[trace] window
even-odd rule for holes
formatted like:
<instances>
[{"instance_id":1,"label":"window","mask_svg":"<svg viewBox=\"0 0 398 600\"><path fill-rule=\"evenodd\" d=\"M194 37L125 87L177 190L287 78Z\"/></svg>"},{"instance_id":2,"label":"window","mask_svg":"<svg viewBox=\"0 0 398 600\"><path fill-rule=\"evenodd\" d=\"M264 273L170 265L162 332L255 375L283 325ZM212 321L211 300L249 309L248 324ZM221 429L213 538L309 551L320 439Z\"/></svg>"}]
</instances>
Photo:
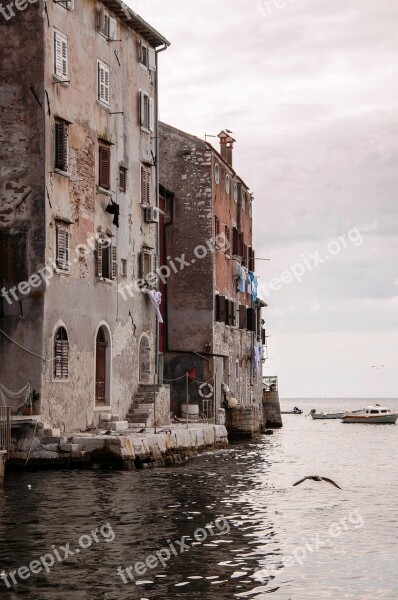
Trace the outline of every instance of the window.
<instances>
[{"instance_id":1,"label":"window","mask_svg":"<svg viewBox=\"0 0 398 600\"><path fill-rule=\"evenodd\" d=\"M244 189L242 187L241 196L241 202L242 210L244 210L246 205L246 193Z\"/></svg>"},{"instance_id":2,"label":"window","mask_svg":"<svg viewBox=\"0 0 398 600\"><path fill-rule=\"evenodd\" d=\"M247 310L246 306L242 305L240 305L239 308L239 328L242 329L247 329Z\"/></svg>"},{"instance_id":3,"label":"window","mask_svg":"<svg viewBox=\"0 0 398 600\"><path fill-rule=\"evenodd\" d=\"M248 261L249 259L248 267L249 271L254 272L255 272L255 254L254 250L250 247L248 249Z\"/></svg>"},{"instance_id":4,"label":"window","mask_svg":"<svg viewBox=\"0 0 398 600\"><path fill-rule=\"evenodd\" d=\"M68 156L69 152L68 143L68 125L65 121L60 121L55 123L55 168L60 170L64 172L68 172Z\"/></svg>"},{"instance_id":5,"label":"window","mask_svg":"<svg viewBox=\"0 0 398 600\"><path fill-rule=\"evenodd\" d=\"M240 367L239 364L239 360L236 360L236 369L235 373L237 381L239 378L239 371Z\"/></svg>"},{"instance_id":6,"label":"window","mask_svg":"<svg viewBox=\"0 0 398 600\"><path fill-rule=\"evenodd\" d=\"M67 37L58 31L54 31L54 74L58 79L63 80L68 80L68 60Z\"/></svg>"},{"instance_id":7,"label":"window","mask_svg":"<svg viewBox=\"0 0 398 600\"><path fill-rule=\"evenodd\" d=\"M235 326L236 314L235 306L235 302L231 300L226 300L226 308L225 323L230 326Z\"/></svg>"},{"instance_id":8,"label":"window","mask_svg":"<svg viewBox=\"0 0 398 600\"><path fill-rule=\"evenodd\" d=\"M221 322L225 322L226 320L226 299L225 297L220 295L216 295L215 300L216 321Z\"/></svg>"},{"instance_id":9,"label":"window","mask_svg":"<svg viewBox=\"0 0 398 600\"><path fill-rule=\"evenodd\" d=\"M98 31L108 39L116 39L116 33L117 23L116 19L112 18L106 10L102 6L97 13L97 23Z\"/></svg>"},{"instance_id":10,"label":"window","mask_svg":"<svg viewBox=\"0 0 398 600\"><path fill-rule=\"evenodd\" d=\"M127 186L127 170L123 167L119 167L119 190L123 192L126 192Z\"/></svg>"},{"instance_id":11,"label":"window","mask_svg":"<svg viewBox=\"0 0 398 600\"><path fill-rule=\"evenodd\" d=\"M241 257L243 258L244 256L244 234L243 232L239 232L238 235L238 250L237 254Z\"/></svg>"},{"instance_id":12,"label":"window","mask_svg":"<svg viewBox=\"0 0 398 600\"><path fill-rule=\"evenodd\" d=\"M229 227L225 226L225 250L226 254L230 255L231 237L231 231Z\"/></svg>"},{"instance_id":13,"label":"window","mask_svg":"<svg viewBox=\"0 0 398 600\"><path fill-rule=\"evenodd\" d=\"M60 223L56 225L56 262L58 269L65 272L69 272L70 265L69 260L69 245L70 233L68 225Z\"/></svg>"},{"instance_id":14,"label":"window","mask_svg":"<svg viewBox=\"0 0 398 600\"><path fill-rule=\"evenodd\" d=\"M57 328L54 338L54 379L68 379L69 348L68 337L66 329L62 326Z\"/></svg>"},{"instance_id":15,"label":"window","mask_svg":"<svg viewBox=\"0 0 398 600\"><path fill-rule=\"evenodd\" d=\"M250 331L255 333L257 329L256 316L256 310L253 308L247 308L247 329Z\"/></svg>"},{"instance_id":16,"label":"window","mask_svg":"<svg viewBox=\"0 0 398 600\"><path fill-rule=\"evenodd\" d=\"M151 70L156 70L156 54L154 49L145 46L144 44L140 43L138 52L139 58L139 62L144 66Z\"/></svg>"},{"instance_id":17,"label":"window","mask_svg":"<svg viewBox=\"0 0 398 600\"><path fill-rule=\"evenodd\" d=\"M234 188L234 200L236 204L238 201L238 185L235 181Z\"/></svg>"},{"instance_id":18,"label":"window","mask_svg":"<svg viewBox=\"0 0 398 600\"><path fill-rule=\"evenodd\" d=\"M149 168L142 166L141 169L141 204L146 205L146 206L151 204L151 171Z\"/></svg>"},{"instance_id":19,"label":"window","mask_svg":"<svg viewBox=\"0 0 398 600\"><path fill-rule=\"evenodd\" d=\"M239 254L239 234L238 229L234 227L232 231L232 251L233 255L238 256Z\"/></svg>"},{"instance_id":20,"label":"window","mask_svg":"<svg viewBox=\"0 0 398 600\"><path fill-rule=\"evenodd\" d=\"M116 280L117 276L117 250L116 245L112 244L109 238L104 236L98 238L96 242L96 273L97 277L109 280Z\"/></svg>"},{"instance_id":21,"label":"window","mask_svg":"<svg viewBox=\"0 0 398 600\"><path fill-rule=\"evenodd\" d=\"M220 237L220 221L218 217L216 216L215 216L214 220L215 226L214 228L215 244L218 248L220 244L219 235Z\"/></svg>"},{"instance_id":22,"label":"window","mask_svg":"<svg viewBox=\"0 0 398 600\"><path fill-rule=\"evenodd\" d=\"M156 256L151 248L144 247L141 252L140 259L140 273L141 277L146 283L148 287L153 288L158 288L158 276L156 272L158 268L158 257Z\"/></svg>"},{"instance_id":23,"label":"window","mask_svg":"<svg viewBox=\"0 0 398 600\"><path fill-rule=\"evenodd\" d=\"M121 259L121 274L123 277L127 277L127 259Z\"/></svg>"},{"instance_id":24,"label":"window","mask_svg":"<svg viewBox=\"0 0 398 600\"><path fill-rule=\"evenodd\" d=\"M215 183L218 185L220 181L220 169L218 164L216 164L214 169L214 173Z\"/></svg>"},{"instance_id":25,"label":"window","mask_svg":"<svg viewBox=\"0 0 398 600\"><path fill-rule=\"evenodd\" d=\"M108 106L109 106L110 102L110 72L109 68L106 64L99 60L97 61L98 75L98 81L97 85L98 89L98 101Z\"/></svg>"},{"instance_id":26,"label":"window","mask_svg":"<svg viewBox=\"0 0 398 600\"><path fill-rule=\"evenodd\" d=\"M141 127L150 132L154 131L154 102L152 98L145 92L141 90L140 93L140 123Z\"/></svg>"},{"instance_id":27,"label":"window","mask_svg":"<svg viewBox=\"0 0 398 600\"><path fill-rule=\"evenodd\" d=\"M230 190L230 176L228 173L225 178L225 188L226 194L228 194L229 196Z\"/></svg>"},{"instance_id":28,"label":"window","mask_svg":"<svg viewBox=\"0 0 398 600\"><path fill-rule=\"evenodd\" d=\"M99 186L104 189L109 190L110 188L110 175L111 157L110 146L99 145Z\"/></svg>"},{"instance_id":29,"label":"window","mask_svg":"<svg viewBox=\"0 0 398 600\"><path fill-rule=\"evenodd\" d=\"M63 7L69 10L74 10L74 0L66 0L63 2L56 2L59 4Z\"/></svg>"}]
</instances>

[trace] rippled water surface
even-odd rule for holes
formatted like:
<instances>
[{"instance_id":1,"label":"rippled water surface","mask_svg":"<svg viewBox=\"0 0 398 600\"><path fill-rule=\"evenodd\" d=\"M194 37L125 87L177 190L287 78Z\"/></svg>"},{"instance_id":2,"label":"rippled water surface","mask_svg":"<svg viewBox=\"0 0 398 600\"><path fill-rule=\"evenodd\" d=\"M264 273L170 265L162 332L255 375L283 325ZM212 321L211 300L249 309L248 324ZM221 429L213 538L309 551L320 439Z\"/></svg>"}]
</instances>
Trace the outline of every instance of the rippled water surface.
<instances>
[{"instance_id":1,"label":"rippled water surface","mask_svg":"<svg viewBox=\"0 0 398 600\"><path fill-rule=\"evenodd\" d=\"M258 442L231 446L229 450L200 456L178 468L125 472L57 472L8 474L4 490L0 492L0 569L8 573L56 550L61 557L66 544L78 552L61 563L56 561L49 573L37 573L9 588L0 580L0 598L42 600L220 599L245 598L307 599L398 599L397 549L398 539L398 471L397 450L398 426L343 425L338 421L314 421L304 416L286 416L284 429ZM146 560L171 545L174 549L168 562L143 572L145 565L135 565ZM325 483L307 482L292 488L295 481L310 473L331 477L342 487L341 491ZM322 401L330 409L358 408L367 401ZM130 570L135 580L124 583L116 569L135 566L140 573ZM308 413L315 401L285 401L284 408L298 404ZM102 530L89 548L79 547L90 543L90 532L108 523L112 526ZM183 535L187 550L179 555ZM398 409L398 401L388 401L388 405ZM212 523L204 540L203 528Z\"/></svg>"}]
</instances>

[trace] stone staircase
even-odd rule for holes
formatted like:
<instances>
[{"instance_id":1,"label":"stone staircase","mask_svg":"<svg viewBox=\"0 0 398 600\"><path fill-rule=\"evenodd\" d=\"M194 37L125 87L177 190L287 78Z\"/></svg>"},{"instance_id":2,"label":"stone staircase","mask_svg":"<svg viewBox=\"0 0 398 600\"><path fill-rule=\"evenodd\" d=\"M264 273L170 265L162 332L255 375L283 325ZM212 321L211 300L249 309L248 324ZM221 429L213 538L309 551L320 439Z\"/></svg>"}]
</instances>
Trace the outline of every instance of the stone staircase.
<instances>
[{"instance_id":1,"label":"stone staircase","mask_svg":"<svg viewBox=\"0 0 398 600\"><path fill-rule=\"evenodd\" d=\"M129 427L135 428L153 427L154 425L154 385L149 385L141 384L138 389L126 418L129 423ZM156 387L156 397L158 400L159 392L162 386L158 385Z\"/></svg>"}]
</instances>

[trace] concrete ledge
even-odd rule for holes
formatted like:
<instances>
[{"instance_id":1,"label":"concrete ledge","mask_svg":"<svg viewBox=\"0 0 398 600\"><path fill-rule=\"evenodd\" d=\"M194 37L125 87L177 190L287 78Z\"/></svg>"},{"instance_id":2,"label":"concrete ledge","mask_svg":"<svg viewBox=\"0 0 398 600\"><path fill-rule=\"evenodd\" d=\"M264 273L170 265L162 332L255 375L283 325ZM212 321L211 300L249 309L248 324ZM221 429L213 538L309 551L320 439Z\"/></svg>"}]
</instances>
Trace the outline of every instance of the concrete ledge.
<instances>
[{"instance_id":1,"label":"concrete ledge","mask_svg":"<svg viewBox=\"0 0 398 600\"><path fill-rule=\"evenodd\" d=\"M156 434L151 430L141 433L130 431L108 434L76 434L69 436L67 441L62 440L60 444L33 445L28 464L28 468L54 468L58 461L60 466L86 466L110 465L122 468L132 468L153 464L167 466L183 460L195 454L208 450L224 448L228 446L228 435L225 426L219 425L195 424L186 429L186 425L172 425L165 431L161 431ZM10 452L10 466L17 468L22 461L26 461L28 450Z\"/></svg>"}]
</instances>

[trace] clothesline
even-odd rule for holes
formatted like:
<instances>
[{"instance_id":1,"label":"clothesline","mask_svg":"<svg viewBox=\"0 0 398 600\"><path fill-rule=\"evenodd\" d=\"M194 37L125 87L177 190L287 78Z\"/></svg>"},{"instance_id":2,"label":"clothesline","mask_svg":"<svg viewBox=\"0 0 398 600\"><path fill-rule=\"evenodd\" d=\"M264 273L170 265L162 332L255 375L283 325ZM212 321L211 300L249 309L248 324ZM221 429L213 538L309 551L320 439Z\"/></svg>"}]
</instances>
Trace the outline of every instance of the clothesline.
<instances>
[{"instance_id":1,"label":"clothesline","mask_svg":"<svg viewBox=\"0 0 398 600\"><path fill-rule=\"evenodd\" d=\"M187 372L182 375L181 376L174 379L163 379L164 382L169 383L175 382L187 377L187 374L190 380L195 382L201 385L203 384L207 384L215 380L214 376L209 380L204 382L196 380L189 374L191 372Z\"/></svg>"}]
</instances>

